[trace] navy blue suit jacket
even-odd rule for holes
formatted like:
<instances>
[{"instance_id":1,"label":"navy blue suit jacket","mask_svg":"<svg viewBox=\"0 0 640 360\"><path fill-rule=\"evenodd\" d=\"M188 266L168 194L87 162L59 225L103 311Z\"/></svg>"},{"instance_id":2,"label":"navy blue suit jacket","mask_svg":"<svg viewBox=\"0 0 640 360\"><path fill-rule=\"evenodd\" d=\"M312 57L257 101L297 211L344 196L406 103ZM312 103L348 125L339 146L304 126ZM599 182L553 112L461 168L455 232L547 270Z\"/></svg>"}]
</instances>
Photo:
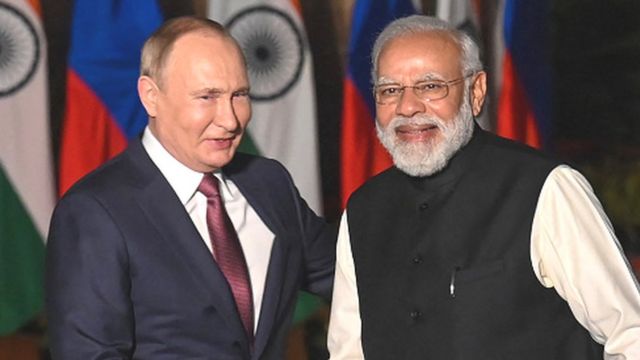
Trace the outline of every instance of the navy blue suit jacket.
<instances>
[{"instance_id":1,"label":"navy blue suit jacket","mask_svg":"<svg viewBox=\"0 0 640 360\"><path fill-rule=\"evenodd\" d=\"M71 360L106 359L282 359L298 290L304 289L328 298L331 292L335 256L333 231L327 229L326 224L310 210L298 193L287 171L276 161L238 153L223 172L235 183L264 222L275 235L265 286L263 303L252 353L243 330L230 288L183 206L169 184L151 160L139 141L134 141L123 153L76 184L58 204L53 216L47 247L46 282L46 302L53 359Z\"/></svg>"}]
</instances>

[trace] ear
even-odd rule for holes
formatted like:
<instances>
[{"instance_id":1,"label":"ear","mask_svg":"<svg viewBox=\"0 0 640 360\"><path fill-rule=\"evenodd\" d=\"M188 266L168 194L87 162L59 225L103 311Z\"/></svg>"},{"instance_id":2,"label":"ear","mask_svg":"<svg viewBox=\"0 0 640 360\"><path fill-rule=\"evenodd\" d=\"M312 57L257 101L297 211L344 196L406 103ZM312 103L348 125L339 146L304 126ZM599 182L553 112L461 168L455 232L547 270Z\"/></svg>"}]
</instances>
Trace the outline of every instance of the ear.
<instances>
[{"instance_id":1,"label":"ear","mask_svg":"<svg viewBox=\"0 0 640 360\"><path fill-rule=\"evenodd\" d=\"M151 117L156 117L157 111L157 104L159 92L159 89L157 85L150 77L144 75L139 77L137 85L138 94L141 101L146 110L147 114Z\"/></svg>"},{"instance_id":2,"label":"ear","mask_svg":"<svg viewBox=\"0 0 640 360\"><path fill-rule=\"evenodd\" d=\"M478 116L480 113L486 97L487 89L487 74L483 71L479 71L476 75L471 87L471 102L473 114L474 116Z\"/></svg>"}]
</instances>

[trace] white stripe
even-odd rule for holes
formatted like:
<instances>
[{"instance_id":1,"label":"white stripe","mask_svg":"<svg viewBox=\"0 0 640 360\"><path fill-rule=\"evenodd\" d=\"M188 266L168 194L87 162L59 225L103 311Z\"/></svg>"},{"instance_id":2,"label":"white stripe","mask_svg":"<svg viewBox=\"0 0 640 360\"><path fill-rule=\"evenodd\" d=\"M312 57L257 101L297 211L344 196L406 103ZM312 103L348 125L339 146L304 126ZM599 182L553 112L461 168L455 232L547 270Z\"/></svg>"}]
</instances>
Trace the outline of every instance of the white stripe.
<instances>
[{"instance_id":1,"label":"white stripe","mask_svg":"<svg viewBox=\"0 0 640 360\"><path fill-rule=\"evenodd\" d=\"M30 22L35 28L39 39L40 49L40 58L35 72L28 83L14 93L0 98L0 163L22 202L31 216L39 233L46 239L49 222L55 199L53 183L53 177L48 112L48 99L46 75L46 49L44 37L39 19L30 6L24 0L5 0L4 3L20 11Z\"/></svg>"},{"instance_id":2,"label":"white stripe","mask_svg":"<svg viewBox=\"0 0 640 360\"><path fill-rule=\"evenodd\" d=\"M436 15L437 17L446 21L457 27L461 26L466 21L470 20L475 24L477 24L470 0L437 0Z\"/></svg>"}]
</instances>

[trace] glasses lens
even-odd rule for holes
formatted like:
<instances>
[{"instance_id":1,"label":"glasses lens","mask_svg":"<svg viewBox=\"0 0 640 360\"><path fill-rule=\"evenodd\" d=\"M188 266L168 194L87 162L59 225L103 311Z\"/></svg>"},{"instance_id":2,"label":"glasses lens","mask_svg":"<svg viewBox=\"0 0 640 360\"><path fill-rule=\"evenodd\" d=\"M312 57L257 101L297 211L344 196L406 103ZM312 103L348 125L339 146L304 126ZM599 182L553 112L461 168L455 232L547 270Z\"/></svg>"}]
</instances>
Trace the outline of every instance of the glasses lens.
<instances>
[{"instance_id":1,"label":"glasses lens","mask_svg":"<svg viewBox=\"0 0 640 360\"><path fill-rule=\"evenodd\" d=\"M448 93L448 86L446 82L438 80L431 80L418 83L412 87L414 92L416 96L423 100L429 101L436 100L446 97Z\"/></svg>"},{"instance_id":2,"label":"glasses lens","mask_svg":"<svg viewBox=\"0 0 640 360\"><path fill-rule=\"evenodd\" d=\"M396 102L404 89L399 86L384 85L374 88L374 96L377 103L382 104L390 104Z\"/></svg>"}]
</instances>

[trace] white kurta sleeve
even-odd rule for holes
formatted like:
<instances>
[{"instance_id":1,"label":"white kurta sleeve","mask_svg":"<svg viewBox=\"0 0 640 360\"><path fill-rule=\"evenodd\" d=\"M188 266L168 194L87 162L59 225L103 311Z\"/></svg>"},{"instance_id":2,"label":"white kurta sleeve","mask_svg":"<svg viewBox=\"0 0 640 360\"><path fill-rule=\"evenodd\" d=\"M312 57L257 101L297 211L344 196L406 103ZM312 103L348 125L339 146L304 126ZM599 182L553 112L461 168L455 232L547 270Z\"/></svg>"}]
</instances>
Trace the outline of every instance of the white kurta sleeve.
<instances>
[{"instance_id":1,"label":"white kurta sleeve","mask_svg":"<svg viewBox=\"0 0 640 360\"><path fill-rule=\"evenodd\" d=\"M346 212L342 216L337 243L335 277L328 333L328 348L331 360L351 360L364 359L361 340L361 322L355 270L348 227Z\"/></svg>"},{"instance_id":2,"label":"white kurta sleeve","mask_svg":"<svg viewBox=\"0 0 640 360\"><path fill-rule=\"evenodd\" d=\"M550 173L542 189L534 217L531 242L531 259L534 271L540 282L547 287L554 287L560 296L567 301L575 317L605 349L604 360L627 360L640 359L640 287L614 233L612 226L587 180L575 170L562 164Z\"/></svg>"}]
</instances>

